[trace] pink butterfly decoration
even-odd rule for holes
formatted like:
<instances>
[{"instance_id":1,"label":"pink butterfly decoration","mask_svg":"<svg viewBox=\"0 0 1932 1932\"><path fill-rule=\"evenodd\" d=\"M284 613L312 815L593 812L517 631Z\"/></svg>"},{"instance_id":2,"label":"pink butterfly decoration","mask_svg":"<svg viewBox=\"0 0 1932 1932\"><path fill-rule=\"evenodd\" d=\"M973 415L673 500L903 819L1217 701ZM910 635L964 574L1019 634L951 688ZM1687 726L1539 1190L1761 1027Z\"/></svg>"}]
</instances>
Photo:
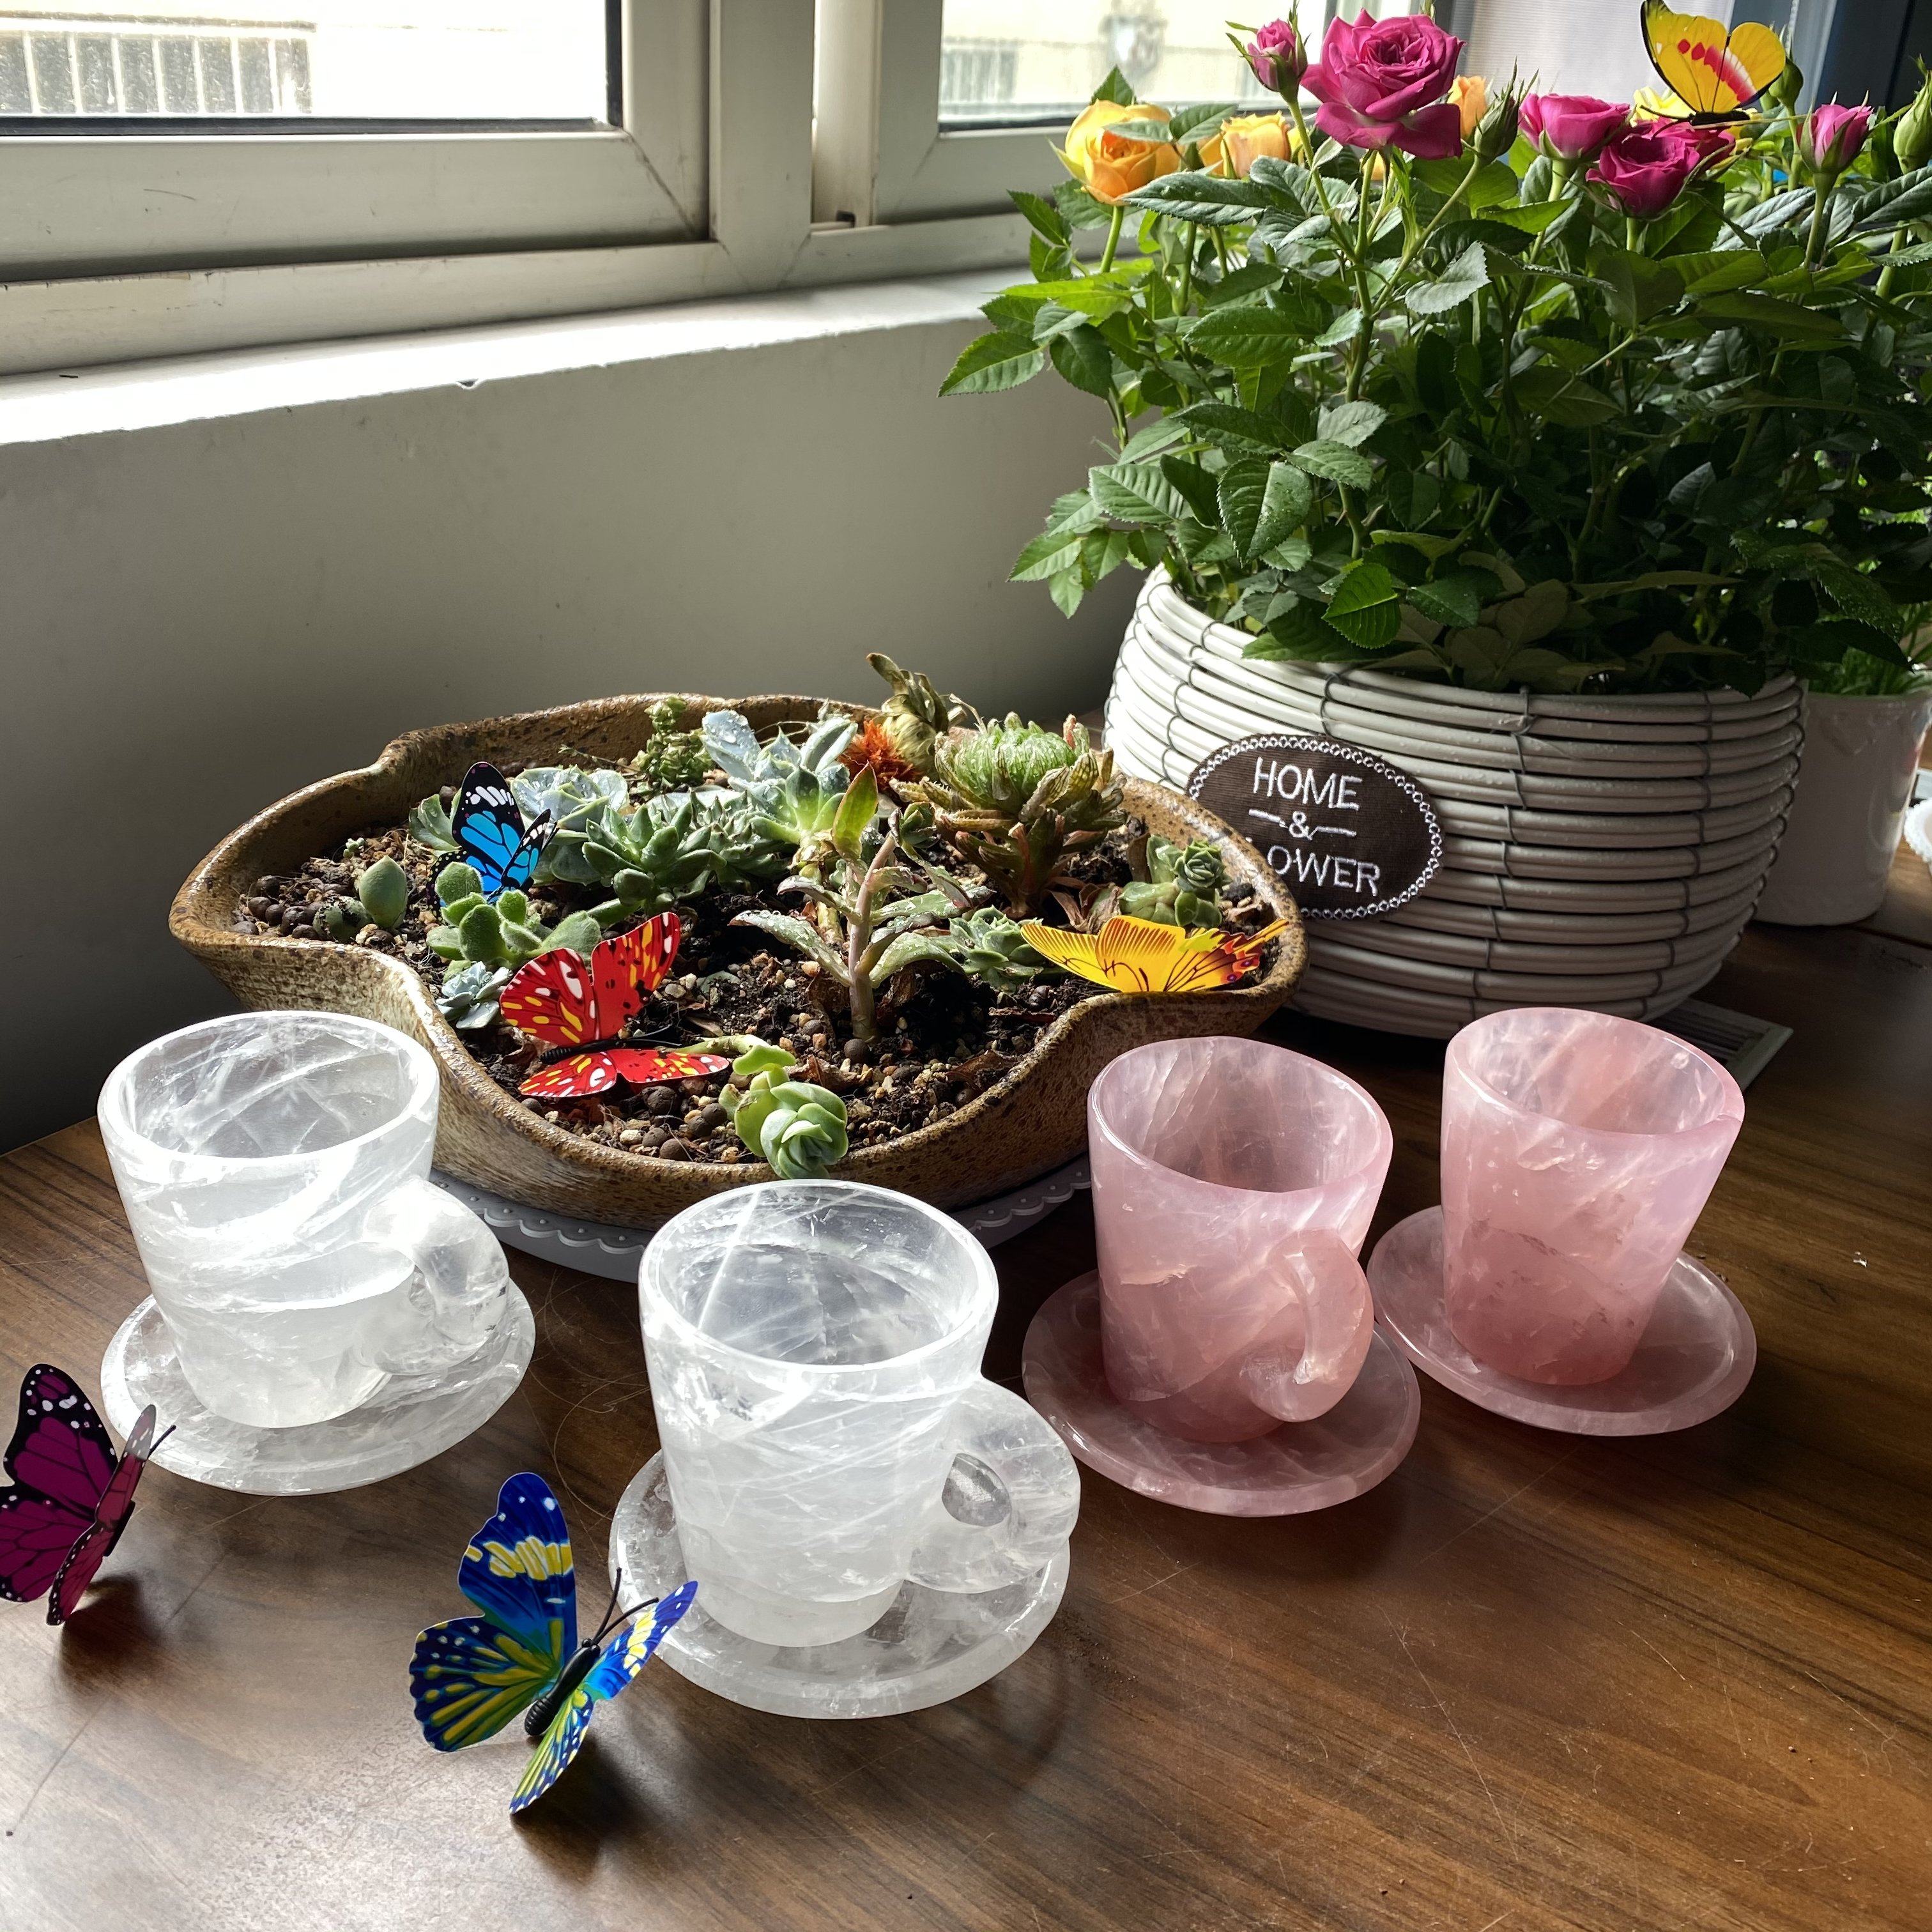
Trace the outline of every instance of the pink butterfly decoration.
<instances>
[{"instance_id":1,"label":"pink butterfly decoration","mask_svg":"<svg viewBox=\"0 0 1932 1932\"><path fill-rule=\"evenodd\" d=\"M155 1412L151 1405L142 1412L119 1456L97 1411L68 1376L44 1364L30 1369L22 1384L18 1421L3 1461L12 1486L0 1487L0 1599L32 1602L52 1590L46 1621L58 1625L68 1618L127 1525L140 1477L154 1447Z\"/></svg>"}]
</instances>

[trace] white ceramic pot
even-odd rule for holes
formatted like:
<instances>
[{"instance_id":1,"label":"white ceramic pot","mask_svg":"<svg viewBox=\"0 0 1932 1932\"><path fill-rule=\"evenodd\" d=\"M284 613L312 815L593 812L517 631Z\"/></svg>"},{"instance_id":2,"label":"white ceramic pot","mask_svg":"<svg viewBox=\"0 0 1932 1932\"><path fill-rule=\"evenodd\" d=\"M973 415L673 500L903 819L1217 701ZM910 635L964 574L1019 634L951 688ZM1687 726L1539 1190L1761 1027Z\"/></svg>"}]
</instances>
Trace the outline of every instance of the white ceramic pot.
<instances>
[{"instance_id":1,"label":"white ceramic pot","mask_svg":"<svg viewBox=\"0 0 1932 1932\"><path fill-rule=\"evenodd\" d=\"M1807 692L1804 704L1804 736L1799 780L1784 839L1757 906L1756 917L1774 922L1810 926L1847 924L1868 917L1881 904L1911 796L1922 745L1932 716L1932 686L1899 697L1855 697Z\"/></svg>"},{"instance_id":2,"label":"white ceramic pot","mask_svg":"<svg viewBox=\"0 0 1932 1932\"><path fill-rule=\"evenodd\" d=\"M1394 674L1244 659L1247 634L1204 617L1156 570L1144 585L1118 661L1106 716L1107 736L1124 771L1184 788L1196 764L1223 744L1264 732L1325 736L1362 746L1408 772L1430 796L1445 835L1444 865L1418 898L1378 920L1309 922L1309 967L1294 1000L1306 1010L1394 1031L1446 1036L1481 1014L1520 1004L1571 1004L1644 1019L1667 1012L1713 976L1749 919L1774 855L1796 777L1801 737L1798 687L1782 678L1748 697L1734 692L1587 696L1472 692Z\"/></svg>"}]
</instances>

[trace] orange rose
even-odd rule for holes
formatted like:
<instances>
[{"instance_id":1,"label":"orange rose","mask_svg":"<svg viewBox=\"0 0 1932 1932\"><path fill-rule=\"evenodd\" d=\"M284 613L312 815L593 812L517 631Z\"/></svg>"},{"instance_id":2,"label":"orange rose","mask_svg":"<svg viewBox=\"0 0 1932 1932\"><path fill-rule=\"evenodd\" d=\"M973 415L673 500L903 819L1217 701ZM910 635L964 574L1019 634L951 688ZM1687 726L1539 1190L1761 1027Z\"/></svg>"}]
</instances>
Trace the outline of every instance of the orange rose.
<instances>
[{"instance_id":1,"label":"orange rose","mask_svg":"<svg viewBox=\"0 0 1932 1932\"><path fill-rule=\"evenodd\" d=\"M1168 122L1170 118L1166 109L1145 104L1126 105L1100 99L1084 108L1069 130L1064 149L1056 150L1066 167L1099 201L1112 205L1157 178L1178 171L1182 163L1174 145L1115 133L1115 124L1130 122Z\"/></svg>"},{"instance_id":2,"label":"orange rose","mask_svg":"<svg viewBox=\"0 0 1932 1932\"><path fill-rule=\"evenodd\" d=\"M1264 156L1285 160L1300 148L1299 136L1280 112L1230 117L1201 148L1203 166L1214 172L1245 179L1256 160Z\"/></svg>"},{"instance_id":3,"label":"orange rose","mask_svg":"<svg viewBox=\"0 0 1932 1932\"><path fill-rule=\"evenodd\" d=\"M1472 136L1486 112L1489 105L1486 80L1476 76L1458 76L1452 85L1447 99L1460 110L1462 138L1466 142Z\"/></svg>"}]
</instances>

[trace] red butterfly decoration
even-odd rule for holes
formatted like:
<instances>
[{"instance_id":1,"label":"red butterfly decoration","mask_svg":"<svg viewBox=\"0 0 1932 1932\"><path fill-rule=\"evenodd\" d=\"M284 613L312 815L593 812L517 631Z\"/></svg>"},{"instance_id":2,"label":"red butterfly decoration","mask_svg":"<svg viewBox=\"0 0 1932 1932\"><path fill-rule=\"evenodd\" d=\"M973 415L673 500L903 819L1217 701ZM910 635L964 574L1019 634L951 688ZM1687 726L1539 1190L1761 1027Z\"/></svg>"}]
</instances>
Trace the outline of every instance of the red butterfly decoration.
<instances>
[{"instance_id":1,"label":"red butterfly decoration","mask_svg":"<svg viewBox=\"0 0 1932 1932\"><path fill-rule=\"evenodd\" d=\"M526 964L506 986L499 1001L502 1018L519 1030L554 1046L588 1048L542 1067L520 1084L524 1095L560 1098L585 1097L604 1092L622 1080L640 1085L723 1072L730 1063L722 1056L689 1051L634 1048L612 1046L626 1022L641 1009L644 994L662 983L674 961L681 938L681 924L676 913L667 910L622 936L598 943L587 963L568 948L542 954Z\"/></svg>"},{"instance_id":2,"label":"red butterfly decoration","mask_svg":"<svg viewBox=\"0 0 1932 1932\"><path fill-rule=\"evenodd\" d=\"M28 1602L52 1589L46 1621L60 1624L72 1613L105 1558L111 1552L132 1513L135 1488L155 1444L153 1406L143 1409L119 1456L92 1404L63 1371L43 1364L30 1370L22 1385L16 1427L4 1459L12 1485L0 1488L0 1598Z\"/></svg>"}]
</instances>

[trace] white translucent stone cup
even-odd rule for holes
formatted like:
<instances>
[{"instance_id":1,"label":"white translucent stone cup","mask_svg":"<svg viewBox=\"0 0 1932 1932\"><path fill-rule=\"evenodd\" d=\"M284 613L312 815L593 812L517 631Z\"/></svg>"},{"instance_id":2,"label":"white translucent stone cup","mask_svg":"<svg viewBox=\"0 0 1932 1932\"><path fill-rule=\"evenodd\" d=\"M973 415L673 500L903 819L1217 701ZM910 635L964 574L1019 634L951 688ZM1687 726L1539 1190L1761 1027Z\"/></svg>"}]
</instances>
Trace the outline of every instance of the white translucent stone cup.
<instances>
[{"instance_id":1,"label":"white translucent stone cup","mask_svg":"<svg viewBox=\"0 0 1932 1932\"><path fill-rule=\"evenodd\" d=\"M508 1306L509 1279L500 1246L479 1218L429 1182L440 1098L434 1062L420 1044L377 1022L329 1012L262 1012L216 1019L164 1036L137 1050L112 1072L100 1097L99 1125L155 1300L193 1392L214 1414L255 1427L296 1427L344 1416L370 1400L392 1375L431 1376L466 1362L488 1342Z\"/></svg>"},{"instance_id":2,"label":"white translucent stone cup","mask_svg":"<svg viewBox=\"0 0 1932 1932\"><path fill-rule=\"evenodd\" d=\"M1065 1546L1078 1510L1078 1476L1058 1436L1020 1396L986 1380L979 1371L997 1304L996 1273L982 1246L951 1218L910 1198L856 1183L778 1182L735 1190L684 1210L664 1226L645 1252L640 1275L644 1340L678 1536L704 1612L742 1638L784 1647L830 1645L871 1629L908 1582L941 1591L979 1594L1035 1576Z\"/></svg>"}]
</instances>

